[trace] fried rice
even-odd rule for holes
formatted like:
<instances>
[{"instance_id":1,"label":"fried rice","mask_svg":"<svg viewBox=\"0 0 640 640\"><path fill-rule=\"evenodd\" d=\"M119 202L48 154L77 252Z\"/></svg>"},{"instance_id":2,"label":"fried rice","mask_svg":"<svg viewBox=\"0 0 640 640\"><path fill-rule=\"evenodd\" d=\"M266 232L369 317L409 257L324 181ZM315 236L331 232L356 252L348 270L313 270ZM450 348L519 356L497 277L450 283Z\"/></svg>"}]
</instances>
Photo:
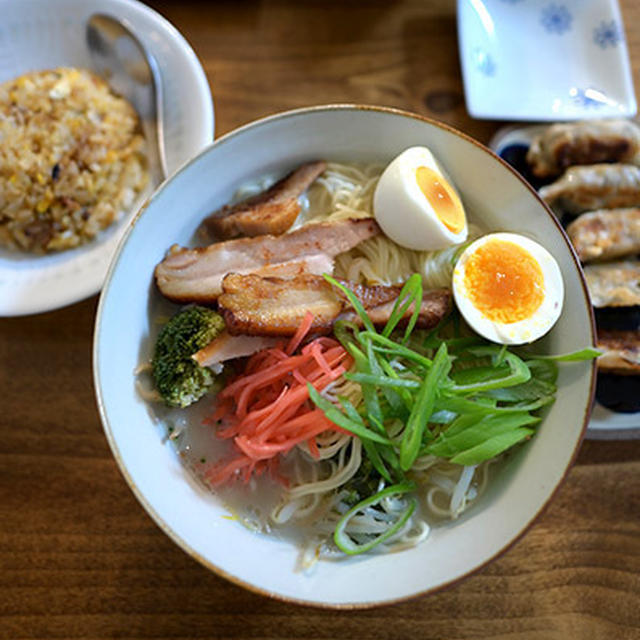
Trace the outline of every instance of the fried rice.
<instances>
[{"instance_id":1,"label":"fried rice","mask_svg":"<svg viewBox=\"0 0 640 640\"><path fill-rule=\"evenodd\" d=\"M0 245L29 252L42 253L69 249L90 241L132 205L150 179L144 139L138 116L131 104L111 91L107 83L89 71L72 68L60 68L26 74L0 85Z\"/></svg>"}]
</instances>

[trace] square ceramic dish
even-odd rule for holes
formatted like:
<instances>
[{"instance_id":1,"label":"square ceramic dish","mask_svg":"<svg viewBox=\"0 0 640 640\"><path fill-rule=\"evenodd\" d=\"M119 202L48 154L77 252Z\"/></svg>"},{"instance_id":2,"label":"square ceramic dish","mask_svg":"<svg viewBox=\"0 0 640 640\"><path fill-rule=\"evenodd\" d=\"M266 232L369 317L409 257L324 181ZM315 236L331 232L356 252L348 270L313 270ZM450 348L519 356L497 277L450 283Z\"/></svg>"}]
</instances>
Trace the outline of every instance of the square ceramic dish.
<instances>
[{"instance_id":1,"label":"square ceramic dish","mask_svg":"<svg viewBox=\"0 0 640 640\"><path fill-rule=\"evenodd\" d=\"M478 118L512 120L549 121L631 116L635 115L637 108L621 13L616 0L465 0L458 0L457 7L459 46L467 108L471 115Z\"/></svg>"},{"instance_id":2,"label":"square ceramic dish","mask_svg":"<svg viewBox=\"0 0 640 640\"><path fill-rule=\"evenodd\" d=\"M99 12L111 14L127 22L159 63L164 90L164 133L168 172L172 173L214 138L214 112L208 81L194 52L180 33L160 15L142 3L131 0L27 0L0 0L0 83L31 71L50 69L62 66L90 67L90 58L85 39L85 22L92 13ZM122 233L144 199L146 192L127 214L100 234L94 241L84 246L58 253L35 255L0 248L0 316L23 315L47 311L76 302L100 291L110 261ZM152 173L159 179L157 168L152 168Z\"/></svg>"}]
</instances>

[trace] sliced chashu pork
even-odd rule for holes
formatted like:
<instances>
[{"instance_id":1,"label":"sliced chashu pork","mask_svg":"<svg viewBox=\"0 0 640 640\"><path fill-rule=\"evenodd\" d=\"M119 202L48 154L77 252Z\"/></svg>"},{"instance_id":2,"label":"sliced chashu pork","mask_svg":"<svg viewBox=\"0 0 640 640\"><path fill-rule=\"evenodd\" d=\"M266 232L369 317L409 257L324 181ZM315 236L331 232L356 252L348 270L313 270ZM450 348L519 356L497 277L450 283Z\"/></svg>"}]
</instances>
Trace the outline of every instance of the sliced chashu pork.
<instances>
[{"instance_id":1,"label":"sliced chashu pork","mask_svg":"<svg viewBox=\"0 0 640 640\"><path fill-rule=\"evenodd\" d=\"M323 160L304 164L265 191L233 205L226 205L205 219L204 224L220 239L229 239L241 236L253 237L268 234L280 235L293 225L301 209L299 198L326 168L327 164Z\"/></svg>"},{"instance_id":2,"label":"sliced chashu pork","mask_svg":"<svg viewBox=\"0 0 640 640\"><path fill-rule=\"evenodd\" d=\"M294 273L308 272L317 273L330 272L333 258L380 232L378 225L373 218L352 220L328 221L306 225L292 232L278 236L269 235L252 238L245 238L216 243L203 248L187 249L175 246L170 249L165 259L156 266L155 273L156 282L162 294L169 299L181 303L193 302L206 303L214 302L222 291L222 279L231 272L243 274L258 272L264 275L290 275Z\"/></svg>"},{"instance_id":3,"label":"sliced chashu pork","mask_svg":"<svg viewBox=\"0 0 640 640\"><path fill-rule=\"evenodd\" d=\"M254 274L245 275L229 274L223 281L224 292L218 299L218 307L224 318L228 333L235 335L272 336L292 336L310 311L313 315L312 333L330 333L335 321L341 318L359 321L345 297L322 277L310 274L305 274L291 278L264 278ZM389 318L400 292L400 287L374 286L370 287L342 281L358 297L375 325L384 325ZM447 290L433 290L424 293L417 326L424 328L434 327L451 309L451 293ZM413 309L407 311L406 317L410 316Z\"/></svg>"}]
</instances>

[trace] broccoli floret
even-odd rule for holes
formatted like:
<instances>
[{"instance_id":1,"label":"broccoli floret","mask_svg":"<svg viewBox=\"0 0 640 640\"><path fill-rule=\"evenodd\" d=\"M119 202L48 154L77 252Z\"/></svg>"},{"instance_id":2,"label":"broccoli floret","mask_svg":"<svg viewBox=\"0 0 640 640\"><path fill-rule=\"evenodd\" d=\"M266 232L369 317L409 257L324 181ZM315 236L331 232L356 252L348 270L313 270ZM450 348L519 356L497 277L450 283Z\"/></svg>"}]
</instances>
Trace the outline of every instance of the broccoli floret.
<instances>
[{"instance_id":1,"label":"broccoli floret","mask_svg":"<svg viewBox=\"0 0 640 640\"><path fill-rule=\"evenodd\" d=\"M171 318L161 330L156 341L152 364L153 377L157 388L167 406L184 408L195 402L205 394L214 382L214 374L209 368L201 366L190 357L210 342L224 330L225 326L222 316L211 309L196 305L184 308Z\"/></svg>"}]
</instances>

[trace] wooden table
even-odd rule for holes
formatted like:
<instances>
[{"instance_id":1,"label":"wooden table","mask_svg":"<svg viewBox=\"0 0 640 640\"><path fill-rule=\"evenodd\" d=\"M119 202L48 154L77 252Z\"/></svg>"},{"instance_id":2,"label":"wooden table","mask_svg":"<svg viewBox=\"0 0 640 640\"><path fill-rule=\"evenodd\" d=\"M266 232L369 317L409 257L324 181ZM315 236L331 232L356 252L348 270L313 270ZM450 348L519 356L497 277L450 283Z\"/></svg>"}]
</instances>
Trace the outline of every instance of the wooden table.
<instances>
[{"instance_id":1,"label":"wooden table","mask_svg":"<svg viewBox=\"0 0 640 640\"><path fill-rule=\"evenodd\" d=\"M554 502L523 539L497 561L453 589L402 604L358 612L333 612L293 606L249 593L208 572L169 540L139 506L115 465L101 429L92 386L91 352L96 296L69 307L33 317L0 319L0 638L401 638L422 639L495 638L514 640L640 638L640 441L615 442L585 441L576 464ZM454 0L247 1L161 0L151 3L183 32L200 57L214 92L218 135L258 117L292 107L331 102L359 102L400 107L443 120L486 142L501 123L473 120L465 111L457 46ZM640 3L622 0L636 87L640 87Z\"/></svg>"}]
</instances>

